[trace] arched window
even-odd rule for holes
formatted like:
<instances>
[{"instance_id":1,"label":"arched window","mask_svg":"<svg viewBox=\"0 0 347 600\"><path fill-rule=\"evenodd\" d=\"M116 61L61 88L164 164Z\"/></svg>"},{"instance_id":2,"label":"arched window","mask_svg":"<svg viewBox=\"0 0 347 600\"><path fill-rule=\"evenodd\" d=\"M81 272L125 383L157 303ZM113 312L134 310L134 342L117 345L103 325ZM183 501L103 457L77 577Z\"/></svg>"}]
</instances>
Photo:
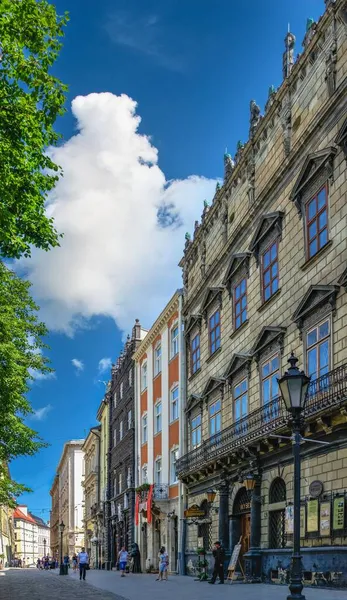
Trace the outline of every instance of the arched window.
<instances>
[{"instance_id":1,"label":"arched window","mask_svg":"<svg viewBox=\"0 0 347 600\"><path fill-rule=\"evenodd\" d=\"M233 515L237 516L238 515L249 513L251 509L251 491L246 489L245 487L241 487L237 493L234 501L233 510Z\"/></svg>"},{"instance_id":2,"label":"arched window","mask_svg":"<svg viewBox=\"0 0 347 600\"><path fill-rule=\"evenodd\" d=\"M286 499L286 485L283 479L279 477L276 477L271 484L269 492L269 547L275 549L280 548L284 548L286 543L285 536L285 506L271 510L271 504L285 503Z\"/></svg>"}]
</instances>

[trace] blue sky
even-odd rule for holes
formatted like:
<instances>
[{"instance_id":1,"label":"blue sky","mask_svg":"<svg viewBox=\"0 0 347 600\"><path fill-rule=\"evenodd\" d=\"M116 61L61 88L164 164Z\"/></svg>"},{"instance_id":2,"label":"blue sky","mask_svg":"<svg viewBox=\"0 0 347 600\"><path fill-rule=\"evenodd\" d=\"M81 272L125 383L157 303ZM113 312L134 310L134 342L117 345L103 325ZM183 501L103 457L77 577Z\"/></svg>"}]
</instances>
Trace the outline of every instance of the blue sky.
<instances>
[{"instance_id":1,"label":"blue sky","mask_svg":"<svg viewBox=\"0 0 347 600\"><path fill-rule=\"evenodd\" d=\"M95 414L104 392L103 380L107 379L108 371L101 373L97 366L102 358L115 360L122 346L122 338L138 315L147 327L182 280L177 265L184 240L184 234L200 216L204 197L211 201L216 179L223 176L223 155L225 147L234 155L238 139L247 140L249 125L249 101L254 98L263 110L270 85L280 86L282 75L282 56L288 21L297 39L296 51L300 53L307 17L318 18L324 10L324 0L286 3L276 0L266 0L261 3L230 0L167 0L163 1L131 0L57 0L57 12L70 11L70 19L62 52L55 68L56 74L69 85L66 114L57 124L64 137L61 151L54 156L64 169L65 180L58 188L52 205L58 228L66 233L62 248L44 256L38 252L26 266L28 276L33 282L33 294L42 307L42 318L49 324L49 355L56 373L55 378L36 381L30 393L30 399L39 419L29 421L51 445L36 456L15 461L11 467L13 477L31 486L35 492L20 498L36 513L48 519L50 503L49 490L65 440L82 437L95 422ZM174 205L183 223L178 229L158 230L154 217L161 204ZM75 97L109 92L115 96L93 96L75 103L73 116L70 104ZM83 369L77 369L72 363L73 358L83 362ZM83 134L64 146L82 127ZM135 125L135 109L142 122ZM132 106L129 97L137 102L137 110ZM127 244L136 239L135 248Z\"/></svg>"}]
</instances>

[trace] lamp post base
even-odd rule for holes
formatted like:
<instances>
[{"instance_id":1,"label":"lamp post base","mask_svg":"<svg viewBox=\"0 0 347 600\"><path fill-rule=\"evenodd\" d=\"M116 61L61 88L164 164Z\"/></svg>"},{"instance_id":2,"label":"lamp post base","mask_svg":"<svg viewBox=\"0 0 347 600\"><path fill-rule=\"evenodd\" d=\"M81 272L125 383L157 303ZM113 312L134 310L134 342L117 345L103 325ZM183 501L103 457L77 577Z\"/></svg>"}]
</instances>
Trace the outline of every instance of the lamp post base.
<instances>
[{"instance_id":1,"label":"lamp post base","mask_svg":"<svg viewBox=\"0 0 347 600\"><path fill-rule=\"evenodd\" d=\"M68 567L67 565L61 564L60 563L60 568L59 575L67 575L68 573L67 571Z\"/></svg>"}]
</instances>

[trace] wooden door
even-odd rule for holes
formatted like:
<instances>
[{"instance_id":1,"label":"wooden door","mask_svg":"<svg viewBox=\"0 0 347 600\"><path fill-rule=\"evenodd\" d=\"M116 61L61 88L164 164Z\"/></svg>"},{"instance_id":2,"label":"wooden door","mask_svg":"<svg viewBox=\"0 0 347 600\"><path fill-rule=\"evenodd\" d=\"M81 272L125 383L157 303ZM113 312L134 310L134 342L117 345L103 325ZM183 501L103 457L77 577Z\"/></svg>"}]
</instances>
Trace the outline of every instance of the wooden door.
<instances>
[{"instance_id":1,"label":"wooden door","mask_svg":"<svg viewBox=\"0 0 347 600\"><path fill-rule=\"evenodd\" d=\"M250 513L246 513L246 514L241 515L241 536L242 534L241 547L240 558L242 559L243 555L249 550L250 546L251 521L251 517Z\"/></svg>"}]
</instances>

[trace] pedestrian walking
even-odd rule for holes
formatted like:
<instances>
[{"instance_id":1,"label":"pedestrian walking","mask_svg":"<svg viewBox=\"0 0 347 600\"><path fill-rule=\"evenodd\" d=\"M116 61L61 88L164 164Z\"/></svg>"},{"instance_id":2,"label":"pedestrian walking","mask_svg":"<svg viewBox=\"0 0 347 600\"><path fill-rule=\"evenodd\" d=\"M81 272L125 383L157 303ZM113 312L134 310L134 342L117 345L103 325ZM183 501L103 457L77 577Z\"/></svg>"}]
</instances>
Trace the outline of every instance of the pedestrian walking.
<instances>
[{"instance_id":1,"label":"pedestrian walking","mask_svg":"<svg viewBox=\"0 0 347 600\"><path fill-rule=\"evenodd\" d=\"M81 551L78 555L78 562L79 566L80 580L83 578L84 581L86 578L86 571L89 564L89 556L84 547L82 547Z\"/></svg>"},{"instance_id":2,"label":"pedestrian walking","mask_svg":"<svg viewBox=\"0 0 347 600\"><path fill-rule=\"evenodd\" d=\"M125 576L125 572L129 556L124 546L123 546L120 551L118 555L119 566L121 573L121 577L123 577Z\"/></svg>"},{"instance_id":3,"label":"pedestrian walking","mask_svg":"<svg viewBox=\"0 0 347 600\"><path fill-rule=\"evenodd\" d=\"M77 565L78 561L77 556L76 554L73 554L72 560L73 568L73 572L76 573L77 571Z\"/></svg>"},{"instance_id":4,"label":"pedestrian walking","mask_svg":"<svg viewBox=\"0 0 347 600\"><path fill-rule=\"evenodd\" d=\"M219 584L224 584L224 570L225 552L219 541L216 541L214 547L213 551L214 561L215 559L214 565L214 569L212 577L209 583L214 584L216 580L217 576L219 576Z\"/></svg>"},{"instance_id":5,"label":"pedestrian walking","mask_svg":"<svg viewBox=\"0 0 347 600\"><path fill-rule=\"evenodd\" d=\"M157 580L157 581L168 580L168 571L169 559L168 555L164 546L162 546L159 553L159 574Z\"/></svg>"}]
</instances>

